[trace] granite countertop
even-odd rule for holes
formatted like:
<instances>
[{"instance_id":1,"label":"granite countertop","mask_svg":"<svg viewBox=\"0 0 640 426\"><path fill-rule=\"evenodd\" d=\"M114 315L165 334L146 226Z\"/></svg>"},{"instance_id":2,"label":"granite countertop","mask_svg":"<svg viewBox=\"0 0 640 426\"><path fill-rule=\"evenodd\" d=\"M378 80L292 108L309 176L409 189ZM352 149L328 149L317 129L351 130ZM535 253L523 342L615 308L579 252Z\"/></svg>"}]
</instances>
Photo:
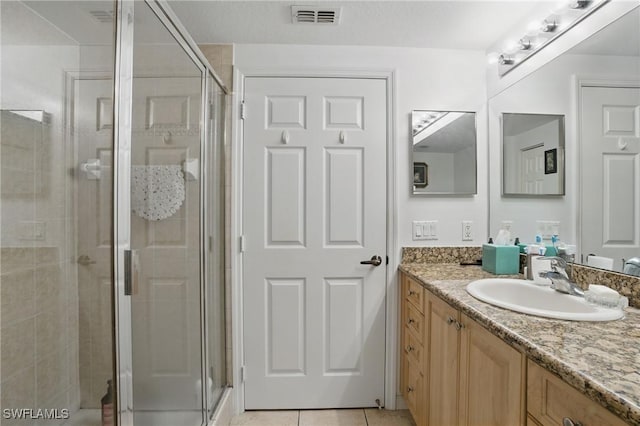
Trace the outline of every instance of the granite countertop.
<instances>
[{"instance_id":1,"label":"granite countertop","mask_svg":"<svg viewBox=\"0 0 640 426\"><path fill-rule=\"evenodd\" d=\"M466 292L465 286L473 280L495 276L482 270L479 266L462 266L454 264L403 263L399 269L422 283L424 287L481 324L486 328L512 346L521 351L529 358L551 371L592 399L604 406L630 424L640 425L640 309L626 308L624 319L607 322L578 322L549 319L522 314L490 305L474 298ZM506 278L515 276L500 276Z\"/></svg>"}]
</instances>

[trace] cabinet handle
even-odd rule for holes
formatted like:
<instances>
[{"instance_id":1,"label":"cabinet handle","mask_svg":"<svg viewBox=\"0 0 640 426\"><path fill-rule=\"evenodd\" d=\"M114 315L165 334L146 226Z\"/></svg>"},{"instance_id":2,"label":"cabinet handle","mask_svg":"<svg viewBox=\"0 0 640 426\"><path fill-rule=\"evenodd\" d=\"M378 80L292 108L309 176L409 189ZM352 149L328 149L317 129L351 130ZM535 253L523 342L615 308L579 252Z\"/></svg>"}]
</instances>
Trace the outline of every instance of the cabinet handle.
<instances>
[{"instance_id":1,"label":"cabinet handle","mask_svg":"<svg viewBox=\"0 0 640 426\"><path fill-rule=\"evenodd\" d=\"M575 422L571 419L567 417L564 417L562 421L562 425L565 426L583 426L581 422L577 421Z\"/></svg>"},{"instance_id":2,"label":"cabinet handle","mask_svg":"<svg viewBox=\"0 0 640 426\"><path fill-rule=\"evenodd\" d=\"M448 317L447 317L446 321L447 325L451 325L456 320L450 316Z\"/></svg>"},{"instance_id":3,"label":"cabinet handle","mask_svg":"<svg viewBox=\"0 0 640 426\"><path fill-rule=\"evenodd\" d=\"M455 321L455 326L456 330L460 331L460 330L465 327L464 326L463 324L457 321Z\"/></svg>"},{"instance_id":4,"label":"cabinet handle","mask_svg":"<svg viewBox=\"0 0 640 426\"><path fill-rule=\"evenodd\" d=\"M408 319L408 324L410 325L416 322L416 321L411 318Z\"/></svg>"},{"instance_id":5,"label":"cabinet handle","mask_svg":"<svg viewBox=\"0 0 640 426\"><path fill-rule=\"evenodd\" d=\"M417 292L413 291L414 290L409 290L408 295L411 296L417 295Z\"/></svg>"},{"instance_id":6,"label":"cabinet handle","mask_svg":"<svg viewBox=\"0 0 640 426\"><path fill-rule=\"evenodd\" d=\"M415 348L410 345L408 345L406 349L407 352L410 352L414 350L414 349Z\"/></svg>"},{"instance_id":7,"label":"cabinet handle","mask_svg":"<svg viewBox=\"0 0 640 426\"><path fill-rule=\"evenodd\" d=\"M409 393L414 391L414 389L410 386L407 387L407 392Z\"/></svg>"}]
</instances>

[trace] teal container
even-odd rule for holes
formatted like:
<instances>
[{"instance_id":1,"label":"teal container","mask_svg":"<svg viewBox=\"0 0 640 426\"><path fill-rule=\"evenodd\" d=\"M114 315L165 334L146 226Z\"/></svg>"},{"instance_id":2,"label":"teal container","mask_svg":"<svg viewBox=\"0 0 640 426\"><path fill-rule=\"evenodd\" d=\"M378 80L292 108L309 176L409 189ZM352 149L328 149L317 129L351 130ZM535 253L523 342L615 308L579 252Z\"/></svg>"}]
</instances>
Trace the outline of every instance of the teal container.
<instances>
[{"instance_id":1,"label":"teal container","mask_svg":"<svg viewBox=\"0 0 640 426\"><path fill-rule=\"evenodd\" d=\"M519 273L520 259L520 247L513 245L504 246L492 244L483 244L482 265L482 269L496 275L511 275Z\"/></svg>"}]
</instances>

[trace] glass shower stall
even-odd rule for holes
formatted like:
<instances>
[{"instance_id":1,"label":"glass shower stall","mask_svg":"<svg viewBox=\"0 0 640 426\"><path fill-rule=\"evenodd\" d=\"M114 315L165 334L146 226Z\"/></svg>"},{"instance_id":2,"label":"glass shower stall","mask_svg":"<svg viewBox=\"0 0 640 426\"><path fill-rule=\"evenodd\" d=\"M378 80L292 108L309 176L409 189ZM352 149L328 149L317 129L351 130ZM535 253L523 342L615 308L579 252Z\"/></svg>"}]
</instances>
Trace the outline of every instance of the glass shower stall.
<instances>
[{"instance_id":1,"label":"glass shower stall","mask_svg":"<svg viewBox=\"0 0 640 426\"><path fill-rule=\"evenodd\" d=\"M46 1L0 1L0 150L1 162L0 185L0 333L0 405L3 425L100 425L104 423L123 425L203 425L210 419L227 384L225 352L224 259L224 170L226 89L165 2L153 0L125 1Z\"/></svg>"}]
</instances>

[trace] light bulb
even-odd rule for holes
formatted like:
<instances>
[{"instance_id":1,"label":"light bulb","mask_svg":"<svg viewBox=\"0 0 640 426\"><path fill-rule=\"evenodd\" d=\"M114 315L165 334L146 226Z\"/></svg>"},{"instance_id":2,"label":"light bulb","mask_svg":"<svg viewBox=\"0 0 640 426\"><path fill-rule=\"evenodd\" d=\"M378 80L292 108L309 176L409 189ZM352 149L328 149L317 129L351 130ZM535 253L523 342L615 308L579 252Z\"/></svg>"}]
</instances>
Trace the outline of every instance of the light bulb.
<instances>
[{"instance_id":1,"label":"light bulb","mask_svg":"<svg viewBox=\"0 0 640 426\"><path fill-rule=\"evenodd\" d=\"M572 0L568 2L568 7L572 9L582 9L587 7L590 1L586 0Z\"/></svg>"},{"instance_id":2,"label":"light bulb","mask_svg":"<svg viewBox=\"0 0 640 426\"><path fill-rule=\"evenodd\" d=\"M513 65L515 61L514 60L513 56L507 55L509 54L501 54L498 59L498 62L502 65Z\"/></svg>"},{"instance_id":3,"label":"light bulb","mask_svg":"<svg viewBox=\"0 0 640 426\"><path fill-rule=\"evenodd\" d=\"M514 40L509 40L509 41L505 43L503 50L508 53L513 53L519 49L519 46L518 41Z\"/></svg>"},{"instance_id":4,"label":"light bulb","mask_svg":"<svg viewBox=\"0 0 640 426\"><path fill-rule=\"evenodd\" d=\"M529 23L527 27L527 30L532 32L536 32L540 29L541 23L540 21L533 21Z\"/></svg>"},{"instance_id":5,"label":"light bulb","mask_svg":"<svg viewBox=\"0 0 640 426\"><path fill-rule=\"evenodd\" d=\"M488 64L492 65L497 63L500 55L498 52L492 52L487 55L487 60Z\"/></svg>"},{"instance_id":6,"label":"light bulb","mask_svg":"<svg viewBox=\"0 0 640 426\"><path fill-rule=\"evenodd\" d=\"M541 26L540 29L542 32L546 32L546 33L555 31L557 27L557 23L555 19L551 18L548 18L543 21Z\"/></svg>"},{"instance_id":7,"label":"light bulb","mask_svg":"<svg viewBox=\"0 0 640 426\"><path fill-rule=\"evenodd\" d=\"M520 50L528 50L532 49L533 45L531 39L523 37L518 41L518 45Z\"/></svg>"}]
</instances>

